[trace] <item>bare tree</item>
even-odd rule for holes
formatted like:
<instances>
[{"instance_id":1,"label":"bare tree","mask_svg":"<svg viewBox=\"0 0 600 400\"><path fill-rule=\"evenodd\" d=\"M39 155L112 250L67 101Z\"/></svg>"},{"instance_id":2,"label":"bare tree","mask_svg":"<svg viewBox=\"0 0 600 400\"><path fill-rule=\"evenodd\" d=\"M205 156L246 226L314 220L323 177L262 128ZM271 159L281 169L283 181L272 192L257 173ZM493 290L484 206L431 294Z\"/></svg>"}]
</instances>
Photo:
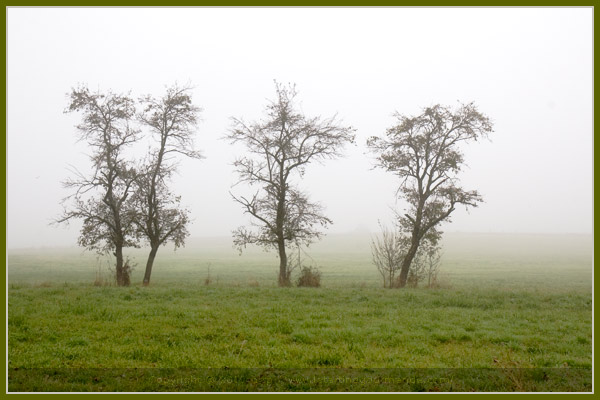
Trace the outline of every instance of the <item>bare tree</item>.
<instances>
[{"instance_id":1,"label":"bare tree","mask_svg":"<svg viewBox=\"0 0 600 400\"><path fill-rule=\"evenodd\" d=\"M427 278L427 287L430 288L436 287L439 283L438 279L438 275L441 262L441 258L442 254L439 246L428 246L424 253L425 253L424 262L425 268L425 274Z\"/></svg>"},{"instance_id":2,"label":"bare tree","mask_svg":"<svg viewBox=\"0 0 600 400\"><path fill-rule=\"evenodd\" d=\"M139 116L141 123L150 129L156 144L155 148L150 150L147 160L141 170L136 181L136 195L137 213L136 224L141 235L147 239L150 245L150 251L147 261L143 282L144 286L149 284L154 261L160 246L172 241L176 248L182 246L188 234L189 211L181 207L179 197L173 195L168 186L168 180L177 169L177 155L198 159L202 158L200 152L194 149L193 137L201 109L193 104L189 87L180 87L176 85L168 89L164 97L157 99L149 95L142 99L143 111Z\"/></svg>"},{"instance_id":3,"label":"bare tree","mask_svg":"<svg viewBox=\"0 0 600 400\"><path fill-rule=\"evenodd\" d=\"M121 286L130 285L129 267L123 258L123 248L138 245L133 225L130 196L136 173L124 156L124 150L138 139L138 131L131 128L130 123L135 114L135 103L128 95L119 95L109 92L105 94L90 92L86 86L71 90L69 105L65 112L78 112L82 114L82 121L77 127L80 134L80 140L86 141L91 147L92 172L89 176L75 170L75 177L64 182L65 187L75 189L74 193L63 200L64 210L63 215L55 222L66 223L73 219L83 219L83 224L78 242L82 246L103 253L112 252L116 259L116 283Z\"/></svg>"},{"instance_id":4,"label":"bare tree","mask_svg":"<svg viewBox=\"0 0 600 400\"><path fill-rule=\"evenodd\" d=\"M412 262L417 253L420 244L425 238L433 244L437 243L441 233L436 228L442 221L447 221L458 204L467 207L475 207L483 200L477 191L466 191L460 187L457 176L464 164L463 155L459 148L460 143L478 140L492 131L492 124L487 116L480 113L471 102L454 110L438 105L424 109L422 114L415 117L409 117L396 114L399 123L387 130L386 137L371 137L366 143L377 156L377 166L394 173L402 179L398 192L408 202L410 209L403 215L399 216L398 221L401 227L410 234L410 246L401 266L399 287L405 286Z\"/></svg>"},{"instance_id":5,"label":"bare tree","mask_svg":"<svg viewBox=\"0 0 600 400\"><path fill-rule=\"evenodd\" d=\"M328 226L332 221L324 215L322 206L309 200L308 195L292 184L292 177L301 178L310 162L334 158L341 155L340 151L343 145L354 141L354 128L340 126L335 117L323 120L319 117L309 119L296 110L295 101L296 94L295 85L283 86L276 82L276 99L266 107L266 120L248 125L240 119L233 119L233 126L226 138L233 143L244 143L250 156L237 158L234 164L241 181L260 188L250 197L232 195L233 199L242 206L245 212L253 217L253 229L240 228L233 232L235 245L241 250L248 244L255 244L268 249L272 248L277 249L280 261L279 276L278 281L280 286L289 286L291 272L286 253L286 246L307 245L322 235L318 228Z\"/></svg>"},{"instance_id":6,"label":"bare tree","mask_svg":"<svg viewBox=\"0 0 600 400\"><path fill-rule=\"evenodd\" d=\"M381 275L383 279L384 288L393 288L397 281L396 275L400 270L402 260L404 256L406 237L400 232L396 230L391 230L382 226L381 229L381 237L376 237L372 240L371 244L372 260Z\"/></svg>"},{"instance_id":7,"label":"bare tree","mask_svg":"<svg viewBox=\"0 0 600 400\"><path fill-rule=\"evenodd\" d=\"M411 287L417 287L422 281L427 281L427 287L430 288L435 287L438 283L437 279L438 275L441 258L441 249L439 245L431 243L430 241L422 241L418 251L413 260L411 266L407 279L407 285ZM400 285L400 281L398 278L396 285ZM410 241L408 237L407 244L410 245Z\"/></svg>"}]
</instances>

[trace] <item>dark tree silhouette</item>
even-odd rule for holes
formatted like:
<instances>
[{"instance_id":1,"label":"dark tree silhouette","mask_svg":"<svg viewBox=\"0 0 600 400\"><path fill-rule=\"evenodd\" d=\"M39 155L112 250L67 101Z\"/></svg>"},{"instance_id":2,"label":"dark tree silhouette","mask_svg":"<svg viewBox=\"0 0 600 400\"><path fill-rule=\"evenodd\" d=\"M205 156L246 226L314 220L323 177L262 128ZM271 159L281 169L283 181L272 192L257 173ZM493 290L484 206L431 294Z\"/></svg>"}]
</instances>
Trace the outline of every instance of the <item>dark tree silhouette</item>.
<instances>
[{"instance_id":1,"label":"dark tree silhouette","mask_svg":"<svg viewBox=\"0 0 600 400\"><path fill-rule=\"evenodd\" d=\"M143 110L138 117L142 124L150 129L156 145L150 152L136 179L136 207L137 211L136 224L139 232L151 245L142 284L149 285L153 264L160 246L172 241L176 248L182 246L188 234L189 211L180 206L180 197L174 196L168 186L169 179L177 167L177 156L181 155L198 159L202 158L199 151L194 150L194 136L199 114L201 109L193 104L189 87L180 87L176 85L167 89L165 96L159 99L148 96L142 99Z\"/></svg>"},{"instance_id":2,"label":"dark tree silhouette","mask_svg":"<svg viewBox=\"0 0 600 400\"><path fill-rule=\"evenodd\" d=\"M467 207L475 207L483 200L477 191L467 191L458 186L459 182L457 176L461 169L465 164L459 145L464 142L476 141L492 132L492 124L487 116L480 113L471 102L454 110L438 105L424 109L422 114L415 117L408 117L396 113L398 121L396 125L388 129L385 137L370 137L366 144L377 156L377 166L394 173L401 178L401 184L397 192L409 203L409 209L407 213L398 216L398 222L401 228L410 235L410 245L401 265L398 287L405 287L411 264L423 239L435 246L441 234L436 228L441 222L448 220L458 204Z\"/></svg>"},{"instance_id":3,"label":"dark tree silhouette","mask_svg":"<svg viewBox=\"0 0 600 400\"><path fill-rule=\"evenodd\" d=\"M252 123L248 125L239 119L233 119L234 125L227 137L232 143L241 143L246 146L249 156L237 158L234 164L241 181L260 188L250 198L232 195L233 199L242 206L245 212L253 217L253 229L240 228L233 232L235 245L241 250L248 244L255 244L268 249L277 249L280 261L279 276L278 282L280 286L290 286L291 266L288 262L286 246L307 245L322 235L318 228L328 226L332 221L324 215L322 206L309 200L308 195L292 184L292 177L301 178L310 162L334 158L341 155L340 150L345 143L354 142L353 128L340 126L335 117L323 120L318 117L309 119L297 111L294 103L296 95L295 85L284 86L276 82L276 99L266 107L266 120Z\"/></svg>"},{"instance_id":4,"label":"dark tree silhouette","mask_svg":"<svg viewBox=\"0 0 600 400\"><path fill-rule=\"evenodd\" d=\"M135 103L128 95L119 95L109 92L105 94L90 92L85 86L71 91L69 105L65 112L79 112L82 116L82 121L77 127L80 134L80 140L87 142L92 149L92 171L89 176L74 170L75 177L63 182L65 187L75 189L74 193L63 200L64 210L63 215L55 222L66 223L73 219L83 219L83 224L78 242L82 246L103 253L112 252L116 259L116 281L119 286L127 286L130 282L130 270L123 258L123 247L137 246L132 216L131 199L132 186L137 174L123 155L124 150L138 139L138 132L129 125L135 114Z\"/></svg>"}]
</instances>

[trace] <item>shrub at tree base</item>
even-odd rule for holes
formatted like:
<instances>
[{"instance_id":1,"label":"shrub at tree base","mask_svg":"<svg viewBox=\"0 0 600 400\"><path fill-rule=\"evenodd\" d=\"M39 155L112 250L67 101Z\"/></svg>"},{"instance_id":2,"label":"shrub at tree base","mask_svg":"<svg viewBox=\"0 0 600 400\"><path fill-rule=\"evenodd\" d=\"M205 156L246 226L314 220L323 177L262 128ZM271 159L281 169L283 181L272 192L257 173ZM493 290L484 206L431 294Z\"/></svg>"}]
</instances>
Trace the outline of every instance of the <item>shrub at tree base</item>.
<instances>
[{"instance_id":1,"label":"shrub at tree base","mask_svg":"<svg viewBox=\"0 0 600 400\"><path fill-rule=\"evenodd\" d=\"M321 273L316 267L302 267L300 271L300 276L298 277L297 286L300 287L320 287Z\"/></svg>"}]
</instances>

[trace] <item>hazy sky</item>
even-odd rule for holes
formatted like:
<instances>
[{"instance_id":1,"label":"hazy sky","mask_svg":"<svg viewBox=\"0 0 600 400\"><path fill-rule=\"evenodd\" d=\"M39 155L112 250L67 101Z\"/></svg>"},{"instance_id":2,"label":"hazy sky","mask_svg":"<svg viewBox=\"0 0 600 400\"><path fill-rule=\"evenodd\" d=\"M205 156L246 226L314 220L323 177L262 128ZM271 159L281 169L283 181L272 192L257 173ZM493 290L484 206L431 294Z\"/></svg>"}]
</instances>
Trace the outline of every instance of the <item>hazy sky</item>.
<instances>
[{"instance_id":1,"label":"hazy sky","mask_svg":"<svg viewBox=\"0 0 600 400\"><path fill-rule=\"evenodd\" d=\"M47 224L61 212L60 199L68 194L59 183L69 176L68 164L84 169L88 165L86 144L76 142L77 115L63 115L69 89L83 82L93 89L160 95L167 84L192 82L194 103L204 108L196 142L207 158L201 161L183 161L174 186L192 212L191 236L222 236L249 220L227 194L237 179L230 164L243 150L220 139L231 125L232 115L250 121L260 118L267 99L274 97L273 80L296 83L303 111L308 116L337 116L357 129L357 145L347 147L345 158L311 166L300 185L325 206L334 223L328 232L377 231L377 220L390 221L392 207L402 209L403 203L394 199L397 178L380 170L372 170L373 157L366 153L366 137L383 134L394 122L392 113L415 114L424 106L474 101L495 123L490 142L474 143L464 150L469 167L463 174L463 187L480 191L486 202L469 213L459 210L443 230L473 232L592 232L593 110L593 13L591 8L324 8L144 8L8 8L7 43L7 247L74 245L80 224L57 228Z\"/></svg>"}]
</instances>

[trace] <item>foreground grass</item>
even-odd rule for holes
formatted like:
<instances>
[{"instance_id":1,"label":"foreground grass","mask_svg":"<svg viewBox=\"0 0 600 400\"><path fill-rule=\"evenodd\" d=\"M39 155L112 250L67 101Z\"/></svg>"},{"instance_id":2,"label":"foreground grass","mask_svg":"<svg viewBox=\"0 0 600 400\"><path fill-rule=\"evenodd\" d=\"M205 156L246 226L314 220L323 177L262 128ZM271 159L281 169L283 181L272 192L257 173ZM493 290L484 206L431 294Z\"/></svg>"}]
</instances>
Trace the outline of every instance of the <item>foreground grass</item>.
<instances>
[{"instance_id":1,"label":"foreground grass","mask_svg":"<svg viewBox=\"0 0 600 400\"><path fill-rule=\"evenodd\" d=\"M477 290L444 289L388 290L363 288L321 289L199 286L128 288L63 285L56 287L22 287L14 285L9 291L9 370L22 369L165 368L169 369L240 368L285 369L312 368L456 368L471 369L502 368L568 368L591 368L591 297L583 293L546 293L538 291ZM591 372L557 386L555 381L521 381L506 376L494 390L590 390ZM35 390L36 385L53 387L46 373L37 380L30 375L13 372L13 380L8 382L10 390ZM79 390L124 390L121 382L86 379L79 383ZM452 390L471 390L475 382L453 382ZM59 380L54 390L73 390L70 386ZM147 390L166 390L152 385Z\"/></svg>"},{"instance_id":2,"label":"foreground grass","mask_svg":"<svg viewBox=\"0 0 600 400\"><path fill-rule=\"evenodd\" d=\"M321 267L323 288L276 288L277 259L271 254L250 250L240 257L231 247L231 240L202 240L174 253L164 249L159 253L150 287L92 286L93 280L108 282L110 262L76 249L11 250L8 255L8 337L9 391L474 391L591 391L592 335L592 239L590 235L550 235L452 234L445 236L441 289L382 290L380 277L371 263L368 236L331 236L313 247L305 262ZM127 254L141 266L147 251L141 248ZM144 269L137 267L131 281L139 285Z\"/></svg>"}]
</instances>

